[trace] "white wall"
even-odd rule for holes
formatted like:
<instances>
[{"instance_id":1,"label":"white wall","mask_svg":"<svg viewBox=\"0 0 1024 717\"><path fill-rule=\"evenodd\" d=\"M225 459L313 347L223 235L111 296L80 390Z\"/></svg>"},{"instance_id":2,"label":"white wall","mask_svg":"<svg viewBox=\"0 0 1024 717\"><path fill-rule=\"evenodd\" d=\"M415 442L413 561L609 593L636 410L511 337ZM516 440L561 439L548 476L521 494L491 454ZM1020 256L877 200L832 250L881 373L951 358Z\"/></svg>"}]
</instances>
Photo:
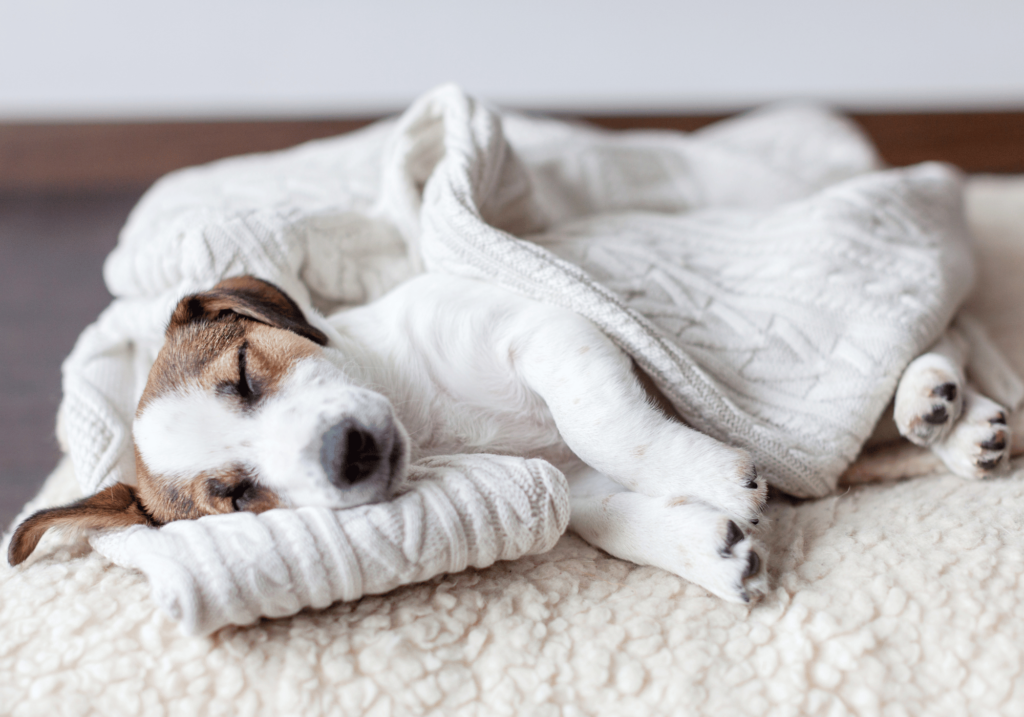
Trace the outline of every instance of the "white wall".
<instances>
[{"instance_id":1,"label":"white wall","mask_svg":"<svg viewBox=\"0 0 1024 717\"><path fill-rule=\"evenodd\" d=\"M1024 2L1020 0L747 0L704 0L700 2L573 0L367 0L360 2L311 0L0 0L0 119L329 116L380 112L399 108L424 89L451 79L477 94L508 105L564 111L712 111L733 109L772 99L803 97L825 99L853 109L1024 108Z\"/></svg>"}]
</instances>

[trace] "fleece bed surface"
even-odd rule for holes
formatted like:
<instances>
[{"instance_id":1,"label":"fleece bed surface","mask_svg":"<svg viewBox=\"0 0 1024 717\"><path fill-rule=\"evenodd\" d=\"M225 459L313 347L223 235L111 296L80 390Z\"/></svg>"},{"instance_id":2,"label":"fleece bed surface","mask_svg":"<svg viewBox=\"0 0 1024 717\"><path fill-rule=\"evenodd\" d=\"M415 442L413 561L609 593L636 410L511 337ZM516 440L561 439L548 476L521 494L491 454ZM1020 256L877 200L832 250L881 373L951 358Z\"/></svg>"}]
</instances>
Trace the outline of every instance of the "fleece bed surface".
<instances>
[{"instance_id":1,"label":"fleece bed surface","mask_svg":"<svg viewBox=\"0 0 1024 717\"><path fill-rule=\"evenodd\" d=\"M549 553L437 578L391 592L244 628L227 627L208 637L186 637L149 597L149 585L140 573L114 565L80 541L49 534L23 569L0 568L0 715L437 714L610 715L635 714L726 715L1018 715L1024 712L1024 470L1018 460L1010 476L974 484L942 472L904 482L861 486L818 500L770 503L771 591L754 607L726 604L667 572L620 562L567 533ZM979 283L968 304L1019 372L1024 364L1024 178L973 178L967 184L968 216L978 243ZM69 461L65 459L24 512L74 499L81 493Z\"/></svg>"}]
</instances>

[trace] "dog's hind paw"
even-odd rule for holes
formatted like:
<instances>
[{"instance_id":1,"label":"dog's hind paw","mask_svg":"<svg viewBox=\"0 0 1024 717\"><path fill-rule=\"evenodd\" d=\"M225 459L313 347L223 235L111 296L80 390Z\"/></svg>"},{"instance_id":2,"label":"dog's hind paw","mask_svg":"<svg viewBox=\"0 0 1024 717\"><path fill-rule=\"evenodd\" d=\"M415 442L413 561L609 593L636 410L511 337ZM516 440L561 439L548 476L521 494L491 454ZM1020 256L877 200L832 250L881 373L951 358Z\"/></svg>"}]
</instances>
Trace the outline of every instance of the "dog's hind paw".
<instances>
[{"instance_id":1,"label":"dog's hind paw","mask_svg":"<svg viewBox=\"0 0 1024 717\"><path fill-rule=\"evenodd\" d=\"M932 445L932 450L954 474L970 480L984 479L1002 472L1008 467L1012 439L1011 430L1007 424L1008 412L1004 407L968 387L965 392L963 414L944 440Z\"/></svg>"},{"instance_id":2,"label":"dog's hind paw","mask_svg":"<svg viewBox=\"0 0 1024 717\"><path fill-rule=\"evenodd\" d=\"M768 588L767 565L768 549L757 540L757 535L765 531L767 525L741 527L742 524L710 506L697 503L684 507L669 501L669 510L675 514L668 517L675 523L679 533L674 530L666 535L680 540L684 531L689 535L685 544L674 545L675 539L668 543L656 564L697 584L725 600L738 603L751 603L765 596Z\"/></svg>"},{"instance_id":3,"label":"dog's hind paw","mask_svg":"<svg viewBox=\"0 0 1024 717\"><path fill-rule=\"evenodd\" d=\"M949 359L939 354L929 353L916 358L905 370L897 388L895 399L894 418L900 434L917 445L928 446L941 441L949 434L963 410L964 400L964 382L961 370Z\"/></svg>"}]
</instances>

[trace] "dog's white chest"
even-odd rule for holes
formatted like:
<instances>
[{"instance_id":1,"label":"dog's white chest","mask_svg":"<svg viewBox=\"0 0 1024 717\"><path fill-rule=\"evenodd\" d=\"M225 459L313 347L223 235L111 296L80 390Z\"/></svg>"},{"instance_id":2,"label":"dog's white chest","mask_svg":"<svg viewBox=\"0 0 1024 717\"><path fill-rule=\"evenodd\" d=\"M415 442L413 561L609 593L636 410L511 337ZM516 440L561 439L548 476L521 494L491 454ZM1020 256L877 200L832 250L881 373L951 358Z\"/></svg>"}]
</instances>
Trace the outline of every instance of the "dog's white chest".
<instances>
[{"instance_id":1,"label":"dog's white chest","mask_svg":"<svg viewBox=\"0 0 1024 717\"><path fill-rule=\"evenodd\" d=\"M537 305L528 299L472 281L424 276L408 283L371 306L336 314L329 319L347 339L342 348L344 370L362 385L388 397L411 439L412 460L433 455L478 452L544 457L559 463L573 456L563 442L547 405L525 382L515 369L515 346L522 341L522 309Z\"/></svg>"}]
</instances>

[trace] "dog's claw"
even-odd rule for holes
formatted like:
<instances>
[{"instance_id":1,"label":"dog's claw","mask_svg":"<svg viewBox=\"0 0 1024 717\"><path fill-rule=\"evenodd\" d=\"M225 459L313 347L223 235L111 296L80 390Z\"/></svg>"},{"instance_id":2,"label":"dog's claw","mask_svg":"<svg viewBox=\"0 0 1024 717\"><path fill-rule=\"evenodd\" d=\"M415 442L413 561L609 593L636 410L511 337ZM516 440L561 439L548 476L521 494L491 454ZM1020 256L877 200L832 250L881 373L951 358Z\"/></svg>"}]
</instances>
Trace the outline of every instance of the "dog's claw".
<instances>
[{"instance_id":1,"label":"dog's claw","mask_svg":"<svg viewBox=\"0 0 1024 717\"><path fill-rule=\"evenodd\" d=\"M748 564L742 576L745 579L757 574L760 568L760 559L757 553L751 550L748 560Z\"/></svg>"},{"instance_id":2,"label":"dog's claw","mask_svg":"<svg viewBox=\"0 0 1024 717\"><path fill-rule=\"evenodd\" d=\"M980 444L980 447L987 450L993 450L1002 451L1006 446L1005 435L1001 432L999 432L994 439L986 441Z\"/></svg>"},{"instance_id":3,"label":"dog's claw","mask_svg":"<svg viewBox=\"0 0 1024 717\"><path fill-rule=\"evenodd\" d=\"M949 413L944 405L937 405L932 407L931 412L921 417L926 422L933 425L939 425L945 423L949 417Z\"/></svg>"},{"instance_id":4,"label":"dog's claw","mask_svg":"<svg viewBox=\"0 0 1024 717\"><path fill-rule=\"evenodd\" d=\"M933 388L931 392L933 396L938 396L948 401L955 401L958 392L957 385L952 382L947 382Z\"/></svg>"}]
</instances>

